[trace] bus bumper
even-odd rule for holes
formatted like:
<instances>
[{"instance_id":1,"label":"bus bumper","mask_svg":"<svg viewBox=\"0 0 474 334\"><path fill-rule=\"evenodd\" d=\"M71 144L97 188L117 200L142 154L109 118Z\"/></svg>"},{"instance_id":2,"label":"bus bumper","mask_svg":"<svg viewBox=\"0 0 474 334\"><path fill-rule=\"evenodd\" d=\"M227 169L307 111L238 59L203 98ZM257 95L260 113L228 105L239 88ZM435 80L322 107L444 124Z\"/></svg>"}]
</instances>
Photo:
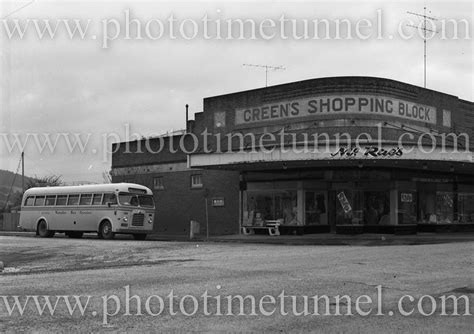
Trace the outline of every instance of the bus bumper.
<instances>
[{"instance_id":1,"label":"bus bumper","mask_svg":"<svg viewBox=\"0 0 474 334\"><path fill-rule=\"evenodd\" d=\"M129 229L125 229L121 228L116 230L115 233L132 234L147 234L152 232L152 230L141 230Z\"/></svg>"}]
</instances>

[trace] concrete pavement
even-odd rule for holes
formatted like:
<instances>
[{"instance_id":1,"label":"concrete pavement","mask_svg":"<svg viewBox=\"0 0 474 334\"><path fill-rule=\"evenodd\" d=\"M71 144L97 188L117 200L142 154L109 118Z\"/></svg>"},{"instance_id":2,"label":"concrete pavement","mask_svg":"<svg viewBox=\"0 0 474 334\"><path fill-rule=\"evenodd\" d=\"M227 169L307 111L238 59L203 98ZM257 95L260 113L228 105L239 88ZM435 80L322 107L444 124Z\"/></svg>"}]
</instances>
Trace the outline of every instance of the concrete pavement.
<instances>
[{"instance_id":1,"label":"concrete pavement","mask_svg":"<svg viewBox=\"0 0 474 334\"><path fill-rule=\"evenodd\" d=\"M151 241L177 241L204 242L202 241L217 242L246 243L271 244L304 245L359 245L364 246L405 245L434 244L446 243L467 242L474 241L474 233L419 233L415 235L372 234L343 235L339 234L325 233L327 234L289 235L272 236L266 235L233 235L211 236L207 240L206 236L199 235L191 241L188 236L178 235L172 235L152 234L148 235L146 240ZM34 232L14 232L0 231L0 236L36 237ZM131 236L125 235L117 235L116 239L131 239ZM96 238L96 234L86 234L83 238ZM54 237L64 237L64 234L58 234Z\"/></svg>"},{"instance_id":2,"label":"concrete pavement","mask_svg":"<svg viewBox=\"0 0 474 334\"><path fill-rule=\"evenodd\" d=\"M54 302L58 296L90 296L90 303L83 314L75 313L71 316L63 302L59 303L59 312L50 315L48 309L40 316L32 300L22 316L15 312L10 315L0 297L0 332L190 332L337 332L366 333L377 332L398 333L403 332L472 333L472 315L454 315L453 304L446 309L448 316L441 315L440 297L447 295L470 297L472 314L474 242L421 245L392 245L388 247L288 245L225 243L138 241L127 239L108 241L93 238L81 239L57 238L49 239L0 236L0 256L6 259L6 264L25 271L9 274L0 274L0 296L7 296L11 302L16 295L23 304L28 296L38 296L40 305L44 305L44 296L50 296ZM234 299L228 315L226 298L230 296L251 296L257 300L257 307L264 296L273 296L277 300L284 290L285 296L295 296L295 302L282 311L278 308L271 316L261 312L251 315L251 298L246 299L242 315L239 315L239 301ZM306 308L303 296L325 295L329 297L328 315L317 314L297 315ZM432 296L439 303L434 305L434 314L427 316L417 310L410 315L400 314L399 301L406 295L413 296L413 302L405 298L404 308L410 311L421 299L422 311L431 311L432 303L426 296ZM363 306L363 311L373 310L367 317L356 312L356 299L367 295L375 303ZM223 315L216 314L217 299L208 300L209 315L205 314L201 296L206 293L222 301ZM186 312L192 312L193 298L183 296L195 296L200 303L196 314L188 315L180 311L181 302ZM127 285L131 296L138 296L130 302L127 312ZM159 296L164 300L165 306L162 313L155 315L160 309ZM151 298L153 302L149 314L145 302ZM336 302L336 296L349 296L341 303ZM175 297L171 304L167 298L172 291ZM171 314L169 307L172 303L177 314ZM458 313L465 314L463 308L459 306ZM264 310L270 310L271 304L266 304ZM383 312L377 316L379 304ZM285 297L288 303L294 298Z\"/></svg>"}]
</instances>

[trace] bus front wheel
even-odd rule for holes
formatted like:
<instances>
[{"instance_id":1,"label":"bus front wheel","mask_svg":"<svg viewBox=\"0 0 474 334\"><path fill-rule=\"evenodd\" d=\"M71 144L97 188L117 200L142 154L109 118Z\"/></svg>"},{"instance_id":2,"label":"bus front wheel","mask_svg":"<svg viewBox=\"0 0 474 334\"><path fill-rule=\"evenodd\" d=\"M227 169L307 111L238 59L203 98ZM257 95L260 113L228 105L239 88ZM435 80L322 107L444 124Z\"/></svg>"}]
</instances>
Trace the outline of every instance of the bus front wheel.
<instances>
[{"instance_id":1,"label":"bus front wheel","mask_svg":"<svg viewBox=\"0 0 474 334\"><path fill-rule=\"evenodd\" d=\"M38 223L37 230L37 232L40 237L49 238L53 237L55 232L53 231L48 230L47 227L46 221L42 220Z\"/></svg>"},{"instance_id":2,"label":"bus front wheel","mask_svg":"<svg viewBox=\"0 0 474 334\"><path fill-rule=\"evenodd\" d=\"M100 235L103 239L107 239L109 240L114 238L114 234L112 231L112 226L110 222L109 221L105 221L101 224L100 229Z\"/></svg>"}]
</instances>

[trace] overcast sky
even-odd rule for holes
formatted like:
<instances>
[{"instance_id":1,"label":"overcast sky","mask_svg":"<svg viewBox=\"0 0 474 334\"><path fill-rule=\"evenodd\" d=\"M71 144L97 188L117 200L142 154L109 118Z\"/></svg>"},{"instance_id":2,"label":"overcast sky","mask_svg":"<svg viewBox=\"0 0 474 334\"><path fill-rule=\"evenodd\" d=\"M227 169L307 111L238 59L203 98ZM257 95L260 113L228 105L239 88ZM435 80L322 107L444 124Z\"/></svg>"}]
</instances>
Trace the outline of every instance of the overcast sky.
<instances>
[{"instance_id":1,"label":"overcast sky","mask_svg":"<svg viewBox=\"0 0 474 334\"><path fill-rule=\"evenodd\" d=\"M473 8L470 1L458 2L389 2L323 1L289 2L272 1L250 2L123 2L36 1L15 1L2 7L0 27L2 58L1 78L2 82L1 108L0 169L16 170L20 153L18 149L10 150L5 138L11 141L15 134L24 141L27 134L48 135L53 140L62 134L89 139L85 151L69 153L62 136L53 154L47 149L40 153L31 136L25 151L26 175L62 175L65 181L102 181L102 172L110 170L110 156L104 151L114 140L112 133L125 140L125 128L128 123L132 132L146 136L184 128L185 104L189 104L192 113L202 111L202 98L265 86L265 71L259 68L243 67L244 63L282 66L287 69L269 72L269 86L312 78L336 76L377 76L423 86L423 41L419 36L406 40L397 35L398 23L410 18L416 25L420 22L418 17L411 15L406 11L423 13L423 5L427 4L429 15L441 19L468 20L470 37L466 38L463 25L458 39L441 39L439 34L428 42L427 87L473 101L473 45L472 40ZM298 20L329 19L347 19L352 23L365 18L376 25L380 16L384 37L377 38L377 26L364 30L374 32L366 41L356 37L336 39L332 30L330 39L302 39L276 37L265 40L261 34L254 40L249 31L245 31L245 39L205 38L200 28L195 38L171 38L165 24L172 15L178 24L188 19L200 24L206 14L210 21L233 19L251 19L258 24L267 19L277 22L282 17ZM52 23L60 19L90 21L87 38L69 38L64 29L57 37L40 39L34 29L28 30L23 38L8 38L4 23L12 24L14 18L24 23L29 19L49 19ZM164 23L163 36L153 41L145 35L142 40L124 39L124 14L127 10L144 25L154 19ZM115 33L113 19L122 24L120 38L104 42L104 31L111 36ZM193 25L188 21L185 26L186 37L191 37ZM160 25L150 22L150 31L158 34ZM215 26L210 23L210 34L214 34ZM403 31L410 32L409 28L403 23ZM286 32L292 34L291 26Z\"/></svg>"}]
</instances>

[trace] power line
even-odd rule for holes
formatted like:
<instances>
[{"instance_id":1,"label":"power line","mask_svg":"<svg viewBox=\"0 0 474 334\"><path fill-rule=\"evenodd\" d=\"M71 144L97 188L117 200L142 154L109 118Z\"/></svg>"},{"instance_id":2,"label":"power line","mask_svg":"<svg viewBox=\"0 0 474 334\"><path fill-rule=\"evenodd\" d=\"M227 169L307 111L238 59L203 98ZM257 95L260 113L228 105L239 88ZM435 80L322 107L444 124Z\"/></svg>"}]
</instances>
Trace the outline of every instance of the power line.
<instances>
[{"instance_id":1,"label":"power line","mask_svg":"<svg viewBox=\"0 0 474 334\"><path fill-rule=\"evenodd\" d=\"M268 85L268 70L286 70L286 68L282 66L272 66L268 65L252 64L243 64L243 66L252 67L265 68L265 87L269 86Z\"/></svg>"}]
</instances>

